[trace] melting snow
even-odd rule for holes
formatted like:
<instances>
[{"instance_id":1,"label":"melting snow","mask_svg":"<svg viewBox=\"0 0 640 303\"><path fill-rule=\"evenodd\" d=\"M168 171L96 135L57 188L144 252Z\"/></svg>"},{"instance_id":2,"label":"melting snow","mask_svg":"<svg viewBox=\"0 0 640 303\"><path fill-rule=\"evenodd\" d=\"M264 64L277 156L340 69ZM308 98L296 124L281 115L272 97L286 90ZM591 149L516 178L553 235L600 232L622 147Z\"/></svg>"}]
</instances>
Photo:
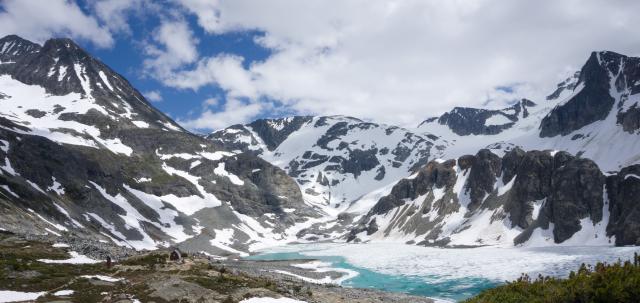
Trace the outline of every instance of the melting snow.
<instances>
[{"instance_id":1,"label":"melting snow","mask_svg":"<svg viewBox=\"0 0 640 303\"><path fill-rule=\"evenodd\" d=\"M39 262L55 264L92 264L99 263L102 261L95 260L88 257L84 255L82 255L74 251L69 252L71 258L63 260L42 259L38 259Z\"/></svg>"},{"instance_id":2,"label":"melting snow","mask_svg":"<svg viewBox=\"0 0 640 303\"><path fill-rule=\"evenodd\" d=\"M150 125L147 122L135 120L131 122L133 123L133 124L140 128L149 128Z\"/></svg>"},{"instance_id":3,"label":"melting snow","mask_svg":"<svg viewBox=\"0 0 640 303\"><path fill-rule=\"evenodd\" d=\"M115 282L124 281L124 278L117 278L108 276L100 275L83 275L80 277L88 279L97 279L102 281L111 282Z\"/></svg>"},{"instance_id":4,"label":"melting snow","mask_svg":"<svg viewBox=\"0 0 640 303\"><path fill-rule=\"evenodd\" d=\"M17 198L20 198L19 195L18 195L10 189L8 185L0 185L0 188L3 188L5 190L10 194Z\"/></svg>"},{"instance_id":5,"label":"melting snow","mask_svg":"<svg viewBox=\"0 0 640 303\"><path fill-rule=\"evenodd\" d=\"M55 296L68 296L74 294L74 290L61 290L54 293L52 294Z\"/></svg>"},{"instance_id":6,"label":"melting snow","mask_svg":"<svg viewBox=\"0 0 640 303\"><path fill-rule=\"evenodd\" d=\"M104 84L112 91L114 90L109 81L105 73L101 70L100 72L99 70L99 75Z\"/></svg>"},{"instance_id":7,"label":"melting snow","mask_svg":"<svg viewBox=\"0 0 640 303\"><path fill-rule=\"evenodd\" d=\"M498 126L506 124L511 123L513 122L505 116L501 114L495 114L488 118L485 122L485 126Z\"/></svg>"},{"instance_id":8,"label":"melting snow","mask_svg":"<svg viewBox=\"0 0 640 303\"><path fill-rule=\"evenodd\" d=\"M0 302L15 302L35 300L40 297L46 294L46 292L22 292L16 291L0 290Z\"/></svg>"},{"instance_id":9,"label":"melting snow","mask_svg":"<svg viewBox=\"0 0 640 303\"><path fill-rule=\"evenodd\" d=\"M131 155L132 149L124 144L118 139L102 139L100 130L93 126L87 125L74 121L67 121L59 119L60 115L67 113L73 113L84 114L90 110L95 110L107 116L111 116L105 109L95 103L94 98L82 98L81 94L73 93L62 96L58 96L47 94L44 88L36 85L28 85L13 79L7 75L1 75L0 80L0 85L5 93L14 97L3 101L3 111L0 115L26 127L31 130L25 132L17 129L11 129L15 132L46 137L51 140L60 143L85 146L95 148L105 147L115 153ZM49 113L39 118L34 117L25 113L25 109L38 109ZM64 111L55 113L56 105L64 107Z\"/></svg>"},{"instance_id":10,"label":"melting snow","mask_svg":"<svg viewBox=\"0 0 640 303\"><path fill-rule=\"evenodd\" d=\"M244 185L244 183L240 178L233 174L229 172L225 169L225 164L224 162L220 162L214 170L214 173L220 176L227 177L230 181L232 183L236 185L240 186Z\"/></svg>"}]
</instances>

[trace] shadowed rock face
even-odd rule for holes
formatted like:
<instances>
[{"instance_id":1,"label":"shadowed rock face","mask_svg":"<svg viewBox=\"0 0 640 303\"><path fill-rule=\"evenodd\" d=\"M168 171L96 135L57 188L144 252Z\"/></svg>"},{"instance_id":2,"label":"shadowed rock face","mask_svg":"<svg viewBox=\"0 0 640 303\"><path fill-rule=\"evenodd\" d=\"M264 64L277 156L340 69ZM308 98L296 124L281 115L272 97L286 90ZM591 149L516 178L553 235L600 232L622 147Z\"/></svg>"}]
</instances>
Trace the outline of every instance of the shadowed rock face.
<instances>
[{"instance_id":1,"label":"shadowed rock face","mask_svg":"<svg viewBox=\"0 0 640 303\"><path fill-rule=\"evenodd\" d=\"M622 169L618 174L607 177L607 192L610 204L609 208L611 213L610 223L606 231L616 236L616 245L640 245L640 165L634 165Z\"/></svg>"},{"instance_id":2,"label":"shadowed rock face","mask_svg":"<svg viewBox=\"0 0 640 303\"><path fill-rule=\"evenodd\" d=\"M600 222L602 219L603 203L603 190L606 179L595 163L587 159L572 159L563 165L558 167L554 170L551 182L551 194L548 199L546 205L550 211L550 222L554 223L554 235L556 243L562 242L568 239L575 233L581 229L580 219L588 217L594 222Z\"/></svg>"},{"instance_id":3,"label":"shadowed rock face","mask_svg":"<svg viewBox=\"0 0 640 303\"><path fill-rule=\"evenodd\" d=\"M249 124L252 130L257 133L266 145L269 150L273 150L278 146L292 133L300 129L302 125L312 120L312 116L296 116L289 119L272 120L268 119L259 119ZM276 124L273 123L277 120Z\"/></svg>"},{"instance_id":4,"label":"shadowed rock face","mask_svg":"<svg viewBox=\"0 0 640 303\"><path fill-rule=\"evenodd\" d=\"M597 121L604 120L613 109L617 111L617 124L621 125L625 131L632 133L640 127L637 100L633 101L632 97L640 92L640 58L629 57L612 52L594 52L583 67L576 87L583 87L573 97L555 108L541 121L540 132L540 137L553 137L559 135L566 135L585 126ZM613 108L616 101L612 96L612 92L622 94L617 104L617 108ZM636 102L632 104L625 103Z\"/></svg>"},{"instance_id":5,"label":"shadowed rock face","mask_svg":"<svg viewBox=\"0 0 640 303\"><path fill-rule=\"evenodd\" d=\"M620 112L617 116L617 120L618 124L622 125L625 132L633 133L640 129L640 109L637 105L633 105L630 109L625 112Z\"/></svg>"},{"instance_id":6,"label":"shadowed rock face","mask_svg":"<svg viewBox=\"0 0 640 303\"><path fill-rule=\"evenodd\" d=\"M512 106L501 110L492 110L460 107L456 107L451 111L444 114L438 118L431 118L424 121L421 125L437 121L439 124L448 126L452 131L458 135L464 136L469 135L492 135L497 134L513 126L520 118L526 118L529 114L528 108L537 105L533 102L527 99L523 99ZM491 117L497 117L510 122L495 125L488 122Z\"/></svg>"},{"instance_id":7,"label":"shadowed rock face","mask_svg":"<svg viewBox=\"0 0 640 303\"><path fill-rule=\"evenodd\" d=\"M564 152L524 151L516 147L501 158L487 150L481 150L475 155L462 156L457 161L451 160L444 163L431 162L420 170L415 178L400 180L350 232L347 241L361 241L362 235L379 232L388 234L392 231L418 235L413 241L427 245L448 245L450 238L470 228L483 228L487 226L474 226L473 219L483 213L492 213L491 221L502 220L509 228L518 229L522 232L513 239L515 245L528 241L536 229L551 230L553 243L562 243L584 228L583 224L596 224L606 219L604 211L611 211L611 218L607 227L607 236L615 235L617 245L635 244L640 234L640 208L636 207L640 188L640 166L627 167L619 174L606 178L594 161L573 156ZM462 210L465 219L459 227L450 226L448 235L441 227L448 223L441 218L453 216ZM466 180L461 192L456 192L455 185L460 180ZM380 218L390 219L390 223L380 224ZM468 204L463 203L464 196L468 196ZM639 178L629 177L637 173ZM436 218L430 214L437 211ZM605 205L608 196L610 203Z\"/></svg>"},{"instance_id":8,"label":"shadowed rock face","mask_svg":"<svg viewBox=\"0 0 640 303\"><path fill-rule=\"evenodd\" d=\"M493 191L495 182L501 171L501 161L499 157L488 150L484 149L478 152L472 159L473 159L470 172L465 187L468 191L470 195L470 207L473 208L478 207L486 196Z\"/></svg>"},{"instance_id":9,"label":"shadowed rock face","mask_svg":"<svg viewBox=\"0 0 640 303\"><path fill-rule=\"evenodd\" d=\"M371 213L378 214L384 214L392 209L405 203L406 199L412 200L427 193L434 186L438 188L451 187L455 182L455 172L452 168L453 162L438 163L432 161L424 167L419 170L416 177L412 179L404 179L398 182L393 188L390 194L380 199L371 211Z\"/></svg>"},{"instance_id":10,"label":"shadowed rock face","mask_svg":"<svg viewBox=\"0 0 640 303\"><path fill-rule=\"evenodd\" d=\"M578 86L582 85L585 87L568 101L552 110L541 122L540 133L540 137L552 137L558 135L566 135L572 132L596 121L605 119L612 107L615 100L609 95L609 75L607 69L601 65L599 54L594 52L583 67L581 71Z\"/></svg>"}]
</instances>

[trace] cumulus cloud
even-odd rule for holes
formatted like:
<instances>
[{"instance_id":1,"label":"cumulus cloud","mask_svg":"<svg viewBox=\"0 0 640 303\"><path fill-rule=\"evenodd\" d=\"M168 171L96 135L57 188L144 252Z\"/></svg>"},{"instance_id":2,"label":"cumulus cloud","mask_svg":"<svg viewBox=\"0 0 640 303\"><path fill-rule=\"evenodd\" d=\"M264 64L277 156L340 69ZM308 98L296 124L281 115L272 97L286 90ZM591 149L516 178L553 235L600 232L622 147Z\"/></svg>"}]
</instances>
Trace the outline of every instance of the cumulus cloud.
<instances>
[{"instance_id":1,"label":"cumulus cloud","mask_svg":"<svg viewBox=\"0 0 640 303\"><path fill-rule=\"evenodd\" d=\"M137 16L144 16L145 14L156 13L160 11L162 7L147 0L88 0L89 5L97 18L112 32L123 32L131 35L131 29L129 25L129 19L134 12Z\"/></svg>"},{"instance_id":2,"label":"cumulus cloud","mask_svg":"<svg viewBox=\"0 0 640 303\"><path fill-rule=\"evenodd\" d=\"M33 0L5 0L0 2L0 35L15 34L34 41L41 42L53 36L69 36L76 39L90 41L99 47L109 47L113 45L114 41L109 30L99 24L95 17L85 14L75 2L60 0L49 0L45 1Z\"/></svg>"},{"instance_id":3,"label":"cumulus cloud","mask_svg":"<svg viewBox=\"0 0 640 303\"><path fill-rule=\"evenodd\" d=\"M153 91L148 91L143 93L143 94L145 97L147 99L153 102L160 102L164 99L163 98L160 92L156 90L151 90Z\"/></svg>"},{"instance_id":4,"label":"cumulus cloud","mask_svg":"<svg viewBox=\"0 0 640 303\"><path fill-rule=\"evenodd\" d=\"M247 30L259 30L266 34L255 41L274 52L266 61L253 63L247 69L238 64L240 58L221 56L200 59L196 67L178 73L165 84L170 86L196 88L211 84L218 85L238 97L242 96L255 100L276 99L290 111L323 114L347 114L379 121L413 126L426 117L442 113L454 106L482 106L488 102L494 106L501 106L519 97L527 97L539 102L571 71L579 69L593 50L611 50L635 55L640 47L640 40L633 39L640 24L635 12L640 11L640 2L629 0L556 1L440 0L373 1L363 0L326 1L316 0L305 1L285 0L270 1L250 0L216 1L190 0L175 0L196 16L199 25L207 32L216 34ZM256 103L248 103L253 109Z\"/></svg>"},{"instance_id":5,"label":"cumulus cloud","mask_svg":"<svg viewBox=\"0 0 640 303\"><path fill-rule=\"evenodd\" d=\"M195 36L185 20L163 20L160 26L154 33L152 42L146 44L145 51L150 57L143 62L145 69L156 77L162 79L169 79L174 70L188 64L195 62L198 58L198 52L197 48L198 40Z\"/></svg>"},{"instance_id":6,"label":"cumulus cloud","mask_svg":"<svg viewBox=\"0 0 640 303\"><path fill-rule=\"evenodd\" d=\"M198 24L206 31L210 33L215 33L218 29L218 17L219 11L217 10L218 4L219 6L218 0L174 0L177 4L181 5L193 14L197 15L198 20Z\"/></svg>"},{"instance_id":7,"label":"cumulus cloud","mask_svg":"<svg viewBox=\"0 0 640 303\"><path fill-rule=\"evenodd\" d=\"M178 119L177 122L187 129L198 130L220 129L235 124L248 122L254 117L269 107L269 104L256 102L248 102L232 98L226 100L222 109L218 111L212 110L211 105L217 105L216 99L208 99L203 102L203 111L199 116L193 119L188 119L184 120Z\"/></svg>"},{"instance_id":8,"label":"cumulus cloud","mask_svg":"<svg viewBox=\"0 0 640 303\"><path fill-rule=\"evenodd\" d=\"M213 83L217 84L226 91L229 97L247 97L253 99L258 97L251 73L247 72L242 66L243 58L232 55L221 55L216 57L206 58L197 63L196 69L173 73L164 81L168 85L179 88L188 88L196 90L205 85Z\"/></svg>"}]
</instances>

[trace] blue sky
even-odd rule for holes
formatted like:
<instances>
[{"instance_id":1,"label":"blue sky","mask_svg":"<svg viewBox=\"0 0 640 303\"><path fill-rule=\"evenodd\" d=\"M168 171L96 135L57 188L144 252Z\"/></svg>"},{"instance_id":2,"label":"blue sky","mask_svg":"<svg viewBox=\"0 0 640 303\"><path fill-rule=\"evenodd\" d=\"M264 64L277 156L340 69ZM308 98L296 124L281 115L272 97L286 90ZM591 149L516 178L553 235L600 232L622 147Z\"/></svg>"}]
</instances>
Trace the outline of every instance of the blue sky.
<instances>
[{"instance_id":1,"label":"blue sky","mask_svg":"<svg viewBox=\"0 0 640 303\"><path fill-rule=\"evenodd\" d=\"M581 67L593 50L610 50L629 55L640 55L640 39L636 39L640 21L640 0L376 0L305 0L0 0L0 35L16 34L41 44L50 37L70 37L128 79L158 107L190 130L207 132L237 123L246 123L259 118L301 114L326 115L343 114L377 122L413 127L426 118L438 115L456 106L501 108L520 98L528 98L539 104L563 80Z\"/></svg>"},{"instance_id":2,"label":"blue sky","mask_svg":"<svg viewBox=\"0 0 640 303\"><path fill-rule=\"evenodd\" d=\"M147 16L138 20L132 19L129 23L131 30L130 34L114 35L114 43L110 48L98 47L88 41L79 40L79 43L93 55L99 58L113 69L127 78L142 93L158 92L163 100L150 100L155 106L175 119L186 120L198 115L201 109L203 101L212 98L224 100L225 96L224 90L215 84L196 89L178 89L166 86L156 79L143 73L142 63L147 57L140 42L152 34L161 21L153 16ZM206 33L199 27L195 16L185 16L185 21L189 23L192 30L199 41L198 52L204 56L215 56L221 54L234 54L244 58L243 65L247 67L254 62L265 60L271 54L270 50L259 45L254 42L255 38L260 37L264 34L255 30L211 35ZM79 1L79 7L88 14L88 4L83 1ZM216 111L220 110L222 103L212 106L212 109ZM270 113L266 112L260 117L269 117Z\"/></svg>"}]
</instances>

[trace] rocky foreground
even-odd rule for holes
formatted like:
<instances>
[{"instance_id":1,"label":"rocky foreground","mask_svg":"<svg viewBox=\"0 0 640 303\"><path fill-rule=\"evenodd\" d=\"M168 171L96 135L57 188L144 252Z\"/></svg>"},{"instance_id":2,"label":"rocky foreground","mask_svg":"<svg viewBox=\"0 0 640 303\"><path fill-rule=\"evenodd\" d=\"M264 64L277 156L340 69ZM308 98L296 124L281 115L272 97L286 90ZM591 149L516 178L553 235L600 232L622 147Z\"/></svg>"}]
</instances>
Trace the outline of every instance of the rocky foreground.
<instances>
[{"instance_id":1,"label":"rocky foreground","mask_svg":"<svg viewBox=\"0 0 640 303\"><path fill-rule=\"evenodd\" d=\"M184 255L182 259L177 261L170 260L170 251L137 252L110 246L104 243L75 242L68 239L57 239L20 236L0 231L0 293L3 299L13 296L27 301L48 302L183 302L248 302L252 298L288 298L302 302L361 302L365 303L382 302L434 302L431 299L362 289L345 288L334 285L309 283L303 280L319 279L324 277L337 278L344 273L333 272L319 273L311 268L307 269L291 266L304 261L280 261L276 262L232 260L198 254ZM113 256L113 264L107 267L106 255Z\"/></svg>"}]
</instances>

